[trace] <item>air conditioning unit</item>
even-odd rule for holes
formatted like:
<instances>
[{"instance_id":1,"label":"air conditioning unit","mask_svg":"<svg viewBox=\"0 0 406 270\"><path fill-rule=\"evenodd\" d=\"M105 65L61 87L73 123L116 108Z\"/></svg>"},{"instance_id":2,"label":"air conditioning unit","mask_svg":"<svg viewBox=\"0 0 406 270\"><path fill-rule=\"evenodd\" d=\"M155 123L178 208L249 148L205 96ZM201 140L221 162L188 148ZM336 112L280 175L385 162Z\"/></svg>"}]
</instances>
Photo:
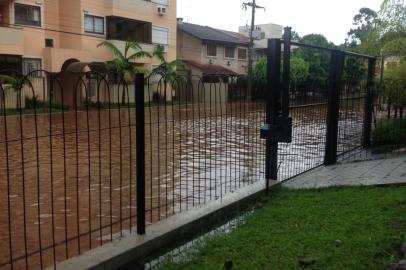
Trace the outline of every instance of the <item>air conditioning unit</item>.
<instances>
[{"instance_id":1,"label":"air conditioning unit","mask_svg":"<svg viewBox=\"0 0 406 270\"><path fill-rule=\"evenodd\" d=\"M167 8L164 6L158 6L157 9L157 14L160 16L162 16L166 14Z\"/></svg>"}]
</instances>

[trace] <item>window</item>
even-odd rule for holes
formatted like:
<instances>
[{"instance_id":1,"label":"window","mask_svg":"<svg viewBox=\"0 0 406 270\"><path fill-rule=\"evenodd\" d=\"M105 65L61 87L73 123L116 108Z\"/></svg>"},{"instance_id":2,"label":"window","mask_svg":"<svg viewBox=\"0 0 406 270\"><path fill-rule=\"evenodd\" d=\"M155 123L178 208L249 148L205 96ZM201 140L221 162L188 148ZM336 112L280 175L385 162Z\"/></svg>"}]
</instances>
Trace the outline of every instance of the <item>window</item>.
<instances>
[{"instance_id":1,"label":"window","mask_svg":"<svg viewBox=\"0 0 406 270\"><path fill-rule=\"evenodd\" d=\"M21 64L22 59L21 56L13 55L1 55L0 53L0 70L5 70L7 71L3 73L6 75L12 75L13 73L11 70L21 71L22 69L22 62Z\"/></svg>"},{"instance_id":2,"label":"window","mask_svg":"<svg viewBox=\"0 0 406 270\"><path fill-rule=\"evenodd\" d=\"M45 47L49 48L53 48L54 46L54 40L52 39L47 38L46 40L45 38Z\"/></svg>"},{"instance_id":3,"label":"window","mask_svg":"<svg viewBox=\"0 0 406 270\"><path fill-rule=\"evenodd\" d=\"M153 1L149 0L148 0L146 1L150 1L154 3L167 6L169 5L169 0L151 0Z\"/></svg>"},{"instance_id":4,"label":"window","mask_svg":"<svg viewBox=\"0 0 406 270\"><path fill-rule=\"evenodd\" d=\"M238 48L238 59L242 60L246 60L247 58L247 49L243 48Z\"/></svg>"},{"instance_id":5,"label":"window","mask_svg":"<svg viewBox=\"0 0 406 270\"><path fill-rule=\"evenodd\" d=\"M34 71L43 69L42 68L42 63L41 59L35 58L23 58L22 61L23 74L26 75ZM31 75L35 76L37 75L33 74ZM40 73L39 71L38 73Z\"/></svg>"},{"instance_id":6,"label":"window","mask_svg":"<svg viewBox=\"0 0 406 270\"><path fill-rule=\"evenodd\" d=\"M156 44L167 45L168 45L169 37L169 31L167 28L157 27L152 27L152 43Z\"/></svg>"},{"instance_id":7,"label":"window","mask_svg":"<svg viewBox=\"0 0 406 270\"><path fill-rule=\"evenodd\" d=\"M102 34L103 36L104 32L104 17L101 17L90 15L85 14L84 21L84 29L86 33Z\"/></svg>"},{"instance_id":8,"label":"window","mask_svg":"<svg viewBox=\"0 0 406 270\"><path fill-rule=\"evenodd\" d=\"M21 4L16 3L14 6L14 10L15 24L27 25L34 26L41 26L41 8L38 6L36 6Z\"/></svg>"},{"instance_id":9,"label":"window","mask_svg":"<svg viewBox=\"0 0 406 270\"><path fill-rule=\"evenodd\" d=\"M225 58L234 58L235 56L235 51L234 47L228 47L226 46L224 50L225 50L224 53Z\"/></svg>"},{"instance_id":10,"label":"window","mask_svg":"<svg viewBox=\"0 0 406 270\"><path fill-rule=\"evenodd\" d=\"M140 43L152 43L152 24L149 22L135 20L122 18L113 16L107 16L106 19L106 33L107 39L114 40L122 40L120 41L134 40Z\"/></svg>"},{"instance_id":11,"label":"window","mask_svg":"<svg viewBox=\"0 0 406 270\"><path fill-rule=\"evenodd\" d=\"M207 56L217 56L217 49L216 45L211 44L207 44Z\"/></svg>"}]
</instances>

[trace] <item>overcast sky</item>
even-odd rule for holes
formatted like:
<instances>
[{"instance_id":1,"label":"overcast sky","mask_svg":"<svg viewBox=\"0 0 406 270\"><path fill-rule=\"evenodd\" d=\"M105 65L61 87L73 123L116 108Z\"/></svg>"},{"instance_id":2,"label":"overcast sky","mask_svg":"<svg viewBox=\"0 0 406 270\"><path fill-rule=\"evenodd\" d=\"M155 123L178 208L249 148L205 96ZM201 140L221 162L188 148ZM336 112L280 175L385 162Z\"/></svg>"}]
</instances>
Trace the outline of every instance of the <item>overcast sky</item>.
<instances>
[{"instance_id":1,"label":"overcast sky","mask_svg":"<svg viewBox=\"0 0 406 270\"><path fill-rule=\"evenodd\" d=\"M343 43L346 37L348 31L351 27L353 18L360 8L367 7L378 11L382 0L257 0L257 4L266 7L266 11L258 10L256 19L256 23L274 23L293 27L294 31L298 32L301 36L312 33L317 33L322 34L337 45ZM244 1L253 1L251 0L178 0L178 17L182 17L187 22L199 24L232 31L238 31L238 26L243 25L250 22L251 13L242 11L241 4Z\"/></svg>"}]
</instances>

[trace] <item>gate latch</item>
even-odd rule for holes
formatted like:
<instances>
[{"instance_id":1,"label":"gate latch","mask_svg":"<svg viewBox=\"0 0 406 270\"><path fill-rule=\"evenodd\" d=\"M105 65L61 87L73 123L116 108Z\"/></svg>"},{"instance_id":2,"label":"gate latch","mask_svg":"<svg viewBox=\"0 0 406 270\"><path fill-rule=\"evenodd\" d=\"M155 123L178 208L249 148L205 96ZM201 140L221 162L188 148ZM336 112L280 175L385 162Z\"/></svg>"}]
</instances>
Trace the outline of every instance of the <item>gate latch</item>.
<instances>
[{"instance_id":1,"label":"gate latch","mask_svg":"<svg viewBox=\"0 0 406 270\"><path fill-rule=\"evenodd\" d=\"M268 139L279 142L290 143L292 142L292 118L288 117L277 117L275 125L266 124L260 128L260 135L262 139Z\"/></svg>"}]
</instances>

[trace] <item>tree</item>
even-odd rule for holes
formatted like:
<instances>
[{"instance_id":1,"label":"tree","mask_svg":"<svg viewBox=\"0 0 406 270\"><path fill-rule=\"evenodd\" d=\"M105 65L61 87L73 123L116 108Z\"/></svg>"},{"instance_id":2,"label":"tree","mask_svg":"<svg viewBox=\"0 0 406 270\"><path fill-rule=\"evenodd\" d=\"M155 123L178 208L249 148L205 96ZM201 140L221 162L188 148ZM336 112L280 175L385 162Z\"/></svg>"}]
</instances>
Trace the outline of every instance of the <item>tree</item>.
<instances>
[{"instance_id":1,"label":"tree","mask_svg":"<svg viewBox=\"0 0 406 270\"><path fill-rule=\"evenodd\" d=\"M355 86L359 84L366 76L367 72L365 61L364 59L349 56L345 58L345 63L343 73L344 71L343 77L345 81L346 82L351 86Z\"/></svg>"},{"instance_id":2,"label":"tree","mask_svg":"<svg viewBox=\"0 0 406 270\"><path fill-rule=\"evenodd\" d=\"M253 76L254 82L261 83L265 83L267 79L266 77L267 69L267 60L266 58L262 58L254 65Z\"/></svg>"},{"instance_id":3,"label":"tree","mask_svg":"<svg viewBox=\"0 0 406 270\"><path fill-rule=\"evenodd\" d=\"M404 58L401 60L405 61L406 59L406 38L398 38L388 42L384 45L384 49L385 53L394 55Z\"/></svg>"},{"instance_id":4,"label":"tree","mask_svg":"<svg viewBox=\"0 0 406 270\"><path fill-rule=\"evenodd\" d=\"M168 62L165 56L164 46L158 45L153 52L153 56L158 58L160 61L160 65L152 70L151 75L156 75L161 76L163 81L164 92L166 96L167 88L167 83L171 83L171 86L176 86L185 79L177 73L177 68L183 66L183 62L180 60L175 60ZM156 101L158 101L163 98L159 96L159 93L157 93L158 96Z\"/></svg>"},{"instance_id":5,"label":"tree","mask_svg":"<svg viewBox=\"0 0 406 270\"><path fill-rule=\"evenodd\" d=\"M354 16L353 21L353 25L356 27L349 30L348 35L351 39L353 41L359 44L363 43L368 41L371 37L372 32L375 31L378 24L378 14L371 9L364 7L359 10L359 13Z\"/></svg>"},{"instance_id":6,"label":"tree","mask_svg":"<svg viewBox=\"0 0 406 270\"><path fill-rule=\"evenodd\" d=\"M152 70L152 74L158 74L162 76L166 81L171 83L175 83L179 80L183 80L183 77L178 74L176 70L177 68L182 66L184 65L182 61L180 60L174 60L170 62L167 61L165 55L164 46L160 45L158 45L155 49L153 53L153 56L158 58L161 62L160 65Z\"/></svg>"},{"instance_id":7,"label":"tree","mask_svg":"<svg viewBox=\"0 0 406 270\"><path fill-rule=\"evenodd\" d=\"M389 68L385 71L384 82L385 87L384 90L384 96L386 99L389 106L393 106L397 113L397 110L400 110L400 113L403 114L403 111L406 106L406 63L403 63L398 66Z\"/></svg>"},{"instance_id":8,"label":"tree","mask_svg":"<svg viewBox=\"0 0 406 270\"><path fill-rule=\"evenodd\" d=\"M292 52L292 57L296 57L301 58L309 65L308 77L308 81L312 82L313 86L317 88L324 84L328 78L330 59L330 52L323 50L316 50L304 48L297 48ZM318 46L326 48L333 48L336 46L327 40L323 35L317 34L311 34L303 37L300 41L301 43Z\"/></svg>"},{"instance_id":9,"label":"tree","mask_svg":"<svg viewBox=\"0 0 406 270\"><path fill-rule=\"evenodd\" d=\"M309 63L304 60L304 59L297 57L292 57L290 62L291 71L290 69L291 79L294 83L299 83L303 82L307 80L309 75Z\"/></svg>"},{"instance_id":10,"label":"tree","mask_svg":"<svg viewBox=\"0 0 406 270\"><path fill-rule=\"evenodd\" d=\"M24 77L17 78L7 75L0 75L0 84L5 84L10 86L8 86L3 89L5 91L4 92L8 90L13 90L16 92L17 96L16 103L16 107L17 109L21 107L21 92L23 87L29 84L28 78Z\"/></svg>"},{"instance_id":11,"label":"tree","mask_svg":"<svg viewBox=\"0 0 406 270\"><path fill-rule=\"evenodd\" d=\"M380 48L381 47L378 41L380 36L379 31L379 27L380 23L378 13L371 9L364 7L359 10L359 13L354 16L353 21L353 25L356 27L349 30L348 34L350 41L350 46L356 51L367 54L375 55L379 54Z\"/></svg>"},{"instance_id":12,"label":"tree","mask_svg":"<svg viewBox=\"0 0 406 270\"><path fill-rule=\"evenodd\" d=\"M122 75L127 84L134 80L133 79L136 73L147 73L146 69L135 65L132 61L141 58L145 57L152 58L151 54L145 51L143 51L141 46L137 42L133 41L129 41L125 42L124 48L124 52L121 52L119 48L114 44L110 41L103 41L96 47L104 47L111 51L115 57L112 61L107 63L107 68ZM125 104L125 92L123 89L122 94L122 103Z\"/></svg>"},{"instance_id":13,"label":"tree","mask_svg":"<svg viewBox=\"0 0 406 270\"><path fill-rule=\"evenodd\" d=\"M384 0L381 5L381 9L379 15L381 22L381 29L382 33L391 32L400 32L405 31L406 27L406 7L405 0Z\"/></svg>"},{"instance_id":14,"label":"tree","mask_svg":"<svg viewBox=\"0 0 406 270\"><path fill-rule=\"evenodd\" d=\"M290 63L290 68L291 80L294 82L301 82L305 81L308 77L309 73L309 65L304 59L297 57L292 57ZM254 68L254 74L253 72L255 82L264 83L266 82L267 78L266 79L267 69L267 59L265 58L261 58L257 63Z\"/></svg>"},{"instance_id":15,"label":"tree","mask_svg":"<svg viewBox=\"0 0 406 270\"><path fill-rule=\"evenodd\" d=\"M133 79L135 73L146 73L146 69L135 65L133 62L134 60L139 59L145 57L151 58L152 56L149 52L143 51L141 46L137 42L133 41L129 41L125 42L124 51L125 52L121 52L119 48L114 44L110 41L103 41L96 47L104 47L111 51L115 57L112 61L107 63L108 69L122 74L125 81L130 83Z\"/></svg>"}]
</instances>

